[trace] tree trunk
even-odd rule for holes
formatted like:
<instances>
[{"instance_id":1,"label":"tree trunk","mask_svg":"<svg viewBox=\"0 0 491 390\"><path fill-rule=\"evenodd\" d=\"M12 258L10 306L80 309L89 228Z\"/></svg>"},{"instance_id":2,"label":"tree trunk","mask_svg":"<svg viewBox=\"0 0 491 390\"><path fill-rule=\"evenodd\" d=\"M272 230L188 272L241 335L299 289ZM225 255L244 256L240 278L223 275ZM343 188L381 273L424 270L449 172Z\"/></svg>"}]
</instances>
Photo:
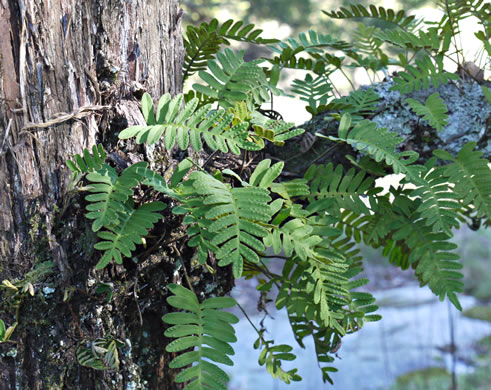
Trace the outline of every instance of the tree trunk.
<instances>
[{"instance_id":1,"label":"tree trunk","mask_svg":"<svg viewBox=\"0 0 491 390\"><path fill-rule=\"evenodd\" d=\"M65 160L100 142L108 153L116 149L118 132L127 126L144 122L137 102L145 89L155 98L166 92L173 94L181 92L181 70L183 52L178 0L94 0L80 1L58 0L0 0L0 183L4 183L0 195L0 280L8 280L20 289L1 287L0 317L8 326L18 322L10 342L0 344L0 389L175 389L168 369L161 317L165 312L165 285L176 276L170 252L163 250L136 265L132 262L97 272L93 271L98 255L92 249L95 238L84 218L84 198L69 188L70 173L65 164ZM118 340L119 370L97 370L82 366L77 360L77 349L86 347L90 353L93 341L104 337L108 340ZM101 282L112 283L112 296L95 293ZM122 157L127 159L148 157L135 148ZM169 234L169 225L178 223L171 219L156 234ZM161 159L171 164L171 155L163 155Z\"/></svg>"}]
</instances>

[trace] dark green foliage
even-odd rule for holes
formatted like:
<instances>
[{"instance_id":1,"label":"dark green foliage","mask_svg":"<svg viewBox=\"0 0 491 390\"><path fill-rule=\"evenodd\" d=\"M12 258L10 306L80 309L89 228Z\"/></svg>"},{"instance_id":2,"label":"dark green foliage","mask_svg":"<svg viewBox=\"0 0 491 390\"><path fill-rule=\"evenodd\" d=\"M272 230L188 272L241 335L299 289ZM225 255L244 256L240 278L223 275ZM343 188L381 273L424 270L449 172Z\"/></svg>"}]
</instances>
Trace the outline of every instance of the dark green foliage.
<instances>
[{"instance_id":1,"label":"dark green foliage","mask_svg":"<svg viewBox=\"0 0 491 390\"><path fill-rule=\"evenodd\" d=\"M380 6L378 7L371 5L367 8L360 4L356 5L351 5L350 8L341 7L338 11L330 11L332 12L323 11L323 13L332 18L340 19L363 18L370 18L379 19L397 26L401 28L407 28L414 22L414 16L406 16L404 9L396 12L394 10L385 8Z\"/></svg>"},{"instance_id":2,"label":"dark green foliage","mask_svg":"<svg viewBox=\"0 0 491 390\"><path fill-rule=\"evenodd\" d=\"M359 24L352 44L311 30L282 42L260 38L261 30L230 20L220 25L216 19L187 29L184 79L197 71L204 84L197 84L185 95L163 95L155 109L151 96L143 94L142 110L147 126L131 126L119 134L121 141L135 136L137 144L159 144L169 151L177 145L182 152L192 148L194 157L182 160L169 180L140 161L120 172L104 162L106 154L100 145L66 163L74 173L73 181L86 180L87 217L100 240L94 247L104 252L96 269L132 256L161 218L165 200L188 233L179 244L195 248L190 260L191 267L230 267L235 277L257 277L262 297L274 301L277 308L286 310L295 339L302 348L307 337L313 339L323 381L332 383L334 356L342 344L342 338L361 329L366 322L380 320L373 295L361 290L369 281L359 277L364 261L356 244L362 242L374 248L382 248L389 262L403 269L413 268L420 285L427 285L442 300L446 297L460 310L457 294L463 291L461 266L451 232L470 217L488 222L491 215L491 170L474 143L465 144L456 157L445 151L434 151L435 156L423 165L415 164L420 157L415 151L399 149L403 138L371 121L379 109L379 97L370 86L351 92L348 96L335 98L331 75L336 70L347 76L346 68L361 68L374 75L392 65L399 68L391 87L402 94L443 84L459 77L444 70L443 59L452 55L452 44L460 55L455 38L459 21L474 14L484 26L478 37L488 46L487 6L481 1L442 1L446 16L424 31L412 16L381 7L356 5L324 14L337 19L376 19L377 27ZM172 326L164 334L174 340L165 349L177 355L169 366L180 370L175 382L187 384L185 389L226 389L228 375L215 363L232 365L235 315L217 309L235 306L233 298L217 297L202 301L193 291L171 283L168 304L181 311L164 315L163 320ZM338 125L337 135L316 134L334 144L351 145L357 156L345 155L353 167L331 164L311 166L304 175L287 181L283 162L276 163L249 153L263 149L269 142L279 147L305 131L287 122L259 107L280 92L276 87L282 70L288 68L308 71L303 80L295 79L291 90L308 104L307 109L313 116L328 110L327 120ZM295 359L291 346L265 339L266 329L260 328L254 348L261 349L259 361L273 377L288 383L301 380L296 369L284 370L281 363ZM107 338L80 347L77 352L80 364L100 370L118 369L117 342ZM404 101L433 128L440 131L448 122L447 107L436 92L423 103L409 98ZM200 167L194 154L210 151L236 154L243 162L240 170L223 169L207 172L208 161ZM220 50L232 40L255 44L272 44L273 58L244 62L244 51ZM404 174L403 181L384 195L373 179L390 173ZM267 248L284 261L281 274L275 274L262 259ZM243 171L253 160L256 167L248 178ZM110 286L99 290L111 297ZM0 336L6 334L4 323L0 323ZM389 44L399 55L395 57L387 48Z\"/></svg>"},{"instance_id":3,"label":"dark green foliage","mask_svg":"<svg viewBox=\"0 0 491 390\"><path fill-rule=\"evenodd\" d=\"M166 299L171 306L184 311L166 314L161 319L168 324L173 325L165 331L165 337L176 338L165 347L167 352L182 352L170 364L170 368L184 368L175 378L176 383L190 382L184 388L190 390L221 389L226 390L226 384L229 380L228 375L214 363L234 365L228 355L234 355L234 351L230 344L236 341L235 331L231 324L239 322L236 316L230 313L218 310L233 307L236 303L233 298L225 297L210 298L200 303L193 292L179 285L169 284L169 289L174 295Z\"/></svg>"},{"instance_id":4,"label":"dark green foliage","mask_svg":"<svg viewBox=\"0 0 491 390\"><path fill-rule=\"evenodd\" d=\"M416 90L426 89L432 86L436 88L443 84L447 83L451 80L456 80L460 77L454 73L450 73L443 70L443 57L439 56L436 60L436 67L429 55L424 57L415 60L415 66L409 65L404 65L405 71L403 72L398 72L398 74L393 80L395 84L391 89L399 91L403 93L410 93Z\"/></svg>"},{"instance_id":5,"label":"dark green foliage","mask_svg":"<svg viewBox=\"0 0 491 390\"><path fill-rule=\"evenodd\" d=\"M270 221L271 211L268 204L271 199L266 189L262 185L239 188L232 188L209 175L201 172L193 172L188 179L192 184L192 191L184 192L185 196L181 198L185 206L192 205L191 212L191 221L202 228L206 228L206 232L196 231L201 234L190 241L190 245L198 244L201 235L206 234L213 237L210 243L216 249L216 255L220 266L225 266L229 264L233 264L234 277L239 278L242 274L243 265L244 261L259 262L259 257L256 253L264 250L264 246L260 238L266 236L267 230L261 225Z\"/></svg>"},{"instance_id":6,"label":"dark green foliage","mask_svg":"<svg viewBox=\"0 0 491 390\"><path fill-rule=\"evenodd\" d=\"M122 131L119 135L120 140L136 137L136 143L154 144L163 136L165 149L171 150L177 144L181 150L186 150L190 144L197 152L203 149L202 137L209 147L214 150L219 150L226 153L230 150L233 154L240 154L240 149L257 150L259 146L247 140L249 123L243 122L233 126L232 123L233 115L223 110L212 110L211 103L197 109L198 99L194 98L181 109L183 98L182 93L171 99L168 93L160 99L157 109L156 120L153 111L153 104L147 120L148 126L132 126Z\"/></svg>"},{"instance_id":7,"label":"dark green foliage","mask_svg":"<svg viewBox=\"0 0 491 390\"><path fill-rule=\"evenodd\" d=\"M212 19L210 23L204 22L199 26L188 25L184 38L184 45L186 52L184 59L183 76L183 82L197 71L203 70L207 70L207 61L216 59L216 54L219 52L221 45L230 45L230 40L258 44L269 44L279 42L274 39L265 39L260 37L262 29L254 29L254 24L245 24L241 21L228 20L220 25L217 19Z\"/></svg>"},{"instance_id":8,"label":"dark green foliage","mask_svg":"<svg viewBox=\"0 0 491 390\"><path fill-rule=\"evenodd\" d=\"M416 114L423 117L422 119L428 121L430 126L440 131L449 123L447 122L448 116L447 114L448 110L443 100L440 97L437 91L428 97L424 105L420 103L414 99L408 98L405 100L410 106Z\"/></svg>"},{"instance_id":9,"label":"dark green foliage","mask_svg":"<svg viewBox=\"0 0 491 390\"><path fill-rule=\"evenodd\" d=\"M445 166L444 173L450 182L454 184L454 191L466 206L472 204L475 211L478 217L485 217L489 221L491 218L491 172L488 165L489 161L480 157L484 153L480 151L472 151L477 146L473 141L463 146L456 158L449 153L441 150L434 151L434 155L441 159L453 162Z\"/></svg>"},{"instance_id":10,"label":"dark green foliage","mask_svg":"<svg viewBox=\"0 0 491 390\"><path fill-rule=\"evenodd\" d=\"M229 49L225 49L224 51L217 54L217 60L208 60L208 71L200 70L199 75L206 85L198 84L194 84L193 88L197 91L217 101L222 106L227 108L234 106L236 102L247 101L250 106L259 106L270 98L270 93L279 94L279 92L273 85L268 82L266 75L261 67L257 66L264 60L256 60L247 62L243 61L244 51L240 51L235 53Z\"/></svg>"}]
</instances>

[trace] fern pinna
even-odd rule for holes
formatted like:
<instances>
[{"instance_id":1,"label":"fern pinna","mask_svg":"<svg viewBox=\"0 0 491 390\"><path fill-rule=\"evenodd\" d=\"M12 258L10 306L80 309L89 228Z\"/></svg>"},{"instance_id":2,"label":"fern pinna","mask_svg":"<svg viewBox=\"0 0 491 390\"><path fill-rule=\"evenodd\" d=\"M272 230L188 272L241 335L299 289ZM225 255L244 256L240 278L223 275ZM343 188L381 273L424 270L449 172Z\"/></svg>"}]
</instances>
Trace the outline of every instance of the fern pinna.
<instances>
[{"instance_id":1,"label":"fern pinna","mask_svg":"<svg viewBox=\"0 0 491 390\"><path fill-rule=\"evenodd\" d=\"M170 362L170 368L183 368L175 378L176 383L190 382L183 388L190 390L203 390L210 389L226 390L229 378L225 371L219 367L215 363L230 365L234 364L228 355L234 355L234 351L230 344L236 341L235 331L232 325L238 322L238 318L231 313L219 310L233 307L236 303L234 299L229 297L219 297L207 299L200 303L193 291L176 284L171 284L167 287L174 295L166 299L171 306L184 311L170 313L163 316L162 320L168 324L173 325L165 331L165 336L176 339L167 345L166 352L183 352Z\"/></svg>"}]
</instances>

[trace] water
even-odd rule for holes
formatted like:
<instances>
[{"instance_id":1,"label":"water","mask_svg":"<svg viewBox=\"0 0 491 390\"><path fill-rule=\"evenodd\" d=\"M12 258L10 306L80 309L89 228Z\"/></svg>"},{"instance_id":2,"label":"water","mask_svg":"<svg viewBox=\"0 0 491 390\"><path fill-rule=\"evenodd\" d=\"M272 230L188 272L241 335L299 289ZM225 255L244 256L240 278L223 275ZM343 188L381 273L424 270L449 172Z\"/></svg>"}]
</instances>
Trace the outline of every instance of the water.
<instances>
[{"instance_id":1,"label":"water","mask_svg":"<svg viewBox=\"0 0 491 390\"><path fill-rule=\"evenodd\" d=\"M266 318L265 325L268 330L265 339L274 339L277 344L284 343L294 346L294 352L297 356L296 361L283 363L285 369L297 368L304 381L287 385L278 380L273 380L264 367L260 367L257 362L259 352L251 348L258 335L244 318L235 326L239 340L234 346L235 351L234 366L228 370L231 378L229 390L287 390L317 390L321 389L340 390L376 390L388 388L399 375L427 367L442 366L451 369L451 358L447 348L450 343L449 307L446 302L440 302L427 287L421 288L417 285L413 284L402 287L378 291L373 293L381 307L378 313L384 317L381 321L374 323L367 323L362 330L343 339L343 344L338 353L340 358L334 362L334 366L339 369L339 373L333 373L334 386L322 382L321 375L314 352L313 343L306 342L306 349L300 348L295 342L285 311L271 312L275 319ZM472 343L491 333L491 323L463 317L455 308L451 307L450 314L453 318L458 360L456 369L458 374L471 372L473 367L468 364L473 356ZM248 285L238 286L234 295L240 304L251 307L254 303L250 281ZM476 300L469 296L459 296L464 310L476 304ZM252 316L251 320L258 326L262 316Z\"/></svg>"}]
</instances>

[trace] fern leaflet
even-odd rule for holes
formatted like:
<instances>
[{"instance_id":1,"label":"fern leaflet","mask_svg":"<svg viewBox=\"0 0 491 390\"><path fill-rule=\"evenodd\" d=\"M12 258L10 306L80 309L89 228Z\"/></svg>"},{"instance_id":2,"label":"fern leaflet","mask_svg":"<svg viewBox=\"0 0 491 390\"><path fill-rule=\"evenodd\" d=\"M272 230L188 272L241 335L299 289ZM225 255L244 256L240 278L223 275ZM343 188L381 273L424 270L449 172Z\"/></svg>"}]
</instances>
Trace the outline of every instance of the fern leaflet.
<instances>
[{"instance_id":1,"label":"fern leaflet","mask_svg":"<svg viewBox=\"0 0 491 390\"><path fill-rule=\"evenodd\" d=\"M447 107L437 91L429 96L426 100L424 105L414 99L410 98L405 99L405 100L417 115L422 116L422 120L427 120L432 127L440 131L447 125L448 113Z\"/></svg>"},{"instance_id":2,"label":"fern leaflet","mask_svg":"<svg viewBox=\"0 0 491 390\"><path fill-rule=\"evenodd\" d=\"M437 150L432 153L442 160L453 161L444 167L444 173L454 185L454 192L458 194L465 205L472 205L476 211L477 217L486 217L489 221L491 218L491 170L488 165L490 161L481 158L483 151L472 151L476 146L476 142L469 142L463 146L458 153L457 158L445 151Z\"/></svg>"},{"instance_id":3,"label":"fern leaflet","mask_svg":"<svg viewBox=\"0 0 491 390\"><path fill-rule=\"evenodd\" d=\"M252 105L260 105L264 102L270 100L270 93L279 94L279 91L268 82L266 75L261 67L257 66L264 60L255 60L247 62L243 61L244 50L234 53L231 49L226 49L222 52L217 54L217 61L213 60L208 60L208 66L209 72L203 71L199 72L200 77L207 85L193 84L193 88L197 91L216 100L222 106L226 108L234 106L235 102L243 101L247 101Z\"/></svg>"},{"instance_id":4,"label":"fern leaflet","mask_svg":"<svg viewBox=\"0 0 491 390\"><path fill-rule=\"evenodd\" d=\"M235 331L231 324L239 322L236 316L230 313L218 310L235 306L236 302L233 298L227 297L209 298L200 304L195 294L190 290L175 284L170 284L169 289L174 295L167 298L167 302L175 308L185 310L185 312L175 312L164 315L162 319L166 324L174 325L165 331L165 336L176 339L166 346L166 352L180 352L193 348L193 350L179 354L170 364L170 368L184 368L175 378L176 383L190 382L183 388L189 390L204 390L208 389L227 390L226 384L229 380L228 375L219 367L215 363L234 365L228 355L234 355L234 351L230 344L236 341Z\"/></svg>"}]
</instances>

